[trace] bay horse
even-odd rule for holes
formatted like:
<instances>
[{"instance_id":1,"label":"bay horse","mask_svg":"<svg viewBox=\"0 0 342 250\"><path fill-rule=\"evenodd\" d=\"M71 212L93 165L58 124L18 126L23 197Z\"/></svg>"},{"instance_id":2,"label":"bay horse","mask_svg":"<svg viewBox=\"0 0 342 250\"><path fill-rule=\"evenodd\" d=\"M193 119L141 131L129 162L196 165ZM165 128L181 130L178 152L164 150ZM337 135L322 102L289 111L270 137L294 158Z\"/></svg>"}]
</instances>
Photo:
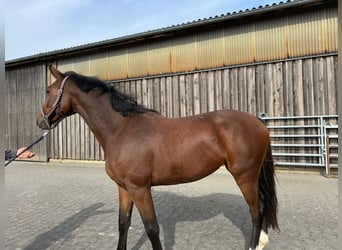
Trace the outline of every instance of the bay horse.
<instances>
[{"instance_id":1,"label":"bay horse","mask_svg":"<svg viewBox=\"0 0 342 250\"><path fill-rule=\"evenodd\" d=\"M252 221L252 230L249 249L262 249L268 242L267 228L279 229L277 218L277 200L274 176L274 168L270 144L269 132L264 123L254 116L248 113L231 110L216 111L182 118L166 118L156 111L148 109L136 102L134 98L107 85L97 78L84 76L71 71L63 73L50 65L49 70L56 80L47 89L47 98L37 116L37 125L43 129L53 129L63 118L77 113L81 115L103 148L105 160L105 170L109 177L117 183L119 195L119 236L117 249L126 249L128 231L131 221L132 208L134 203L139 212L147 234L154 250L163 249L159 236L159 228L151 193L151 186L177 184L195 181L205 177L224 165L234 178L250 210Z\"/></svg>"}]
</instances>

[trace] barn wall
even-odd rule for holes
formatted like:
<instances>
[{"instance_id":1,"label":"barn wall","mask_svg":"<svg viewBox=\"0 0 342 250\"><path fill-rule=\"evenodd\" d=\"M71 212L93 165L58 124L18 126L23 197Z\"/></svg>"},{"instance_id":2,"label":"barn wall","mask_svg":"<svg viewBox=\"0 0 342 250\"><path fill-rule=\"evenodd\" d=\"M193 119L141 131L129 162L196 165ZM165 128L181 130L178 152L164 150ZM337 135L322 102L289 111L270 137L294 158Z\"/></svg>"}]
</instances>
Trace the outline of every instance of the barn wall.
<instances>
[{"instance_id":1,"label":"barn wall","mask_svg":"<svg viewBox=\"0 0 342 250\"><path fill-rule=\"evenodd\" d=\"M34 61L39 63L18 62L6 65L6 99L7 109L6 144L10 149L33 142L42 132L35 126L35 117L44 99L46 86L52 82L52 77L46 70L46 64L55 63L62 72L72 70L85 75L95 76L136 97L138 101L168 117L178 117L227 108L237 109L255 114L266 113L270 116L289 116L337 114L337 7L335 2L323 3L299 10L292 9L249 16L247 12L238 17L215 23L205 22L206 25L194 25L192 30L188 29L170 34L165 30L151 39L133 40L120 44L110 44L94 49L38 57ZM34 160L46 160L46 158L84 160L103 160L103 152L94 136L80 116L76 115L64 120L50 135L48 144L40 143L34 151L38 154Z\"/></svg>"},{"instance_id":2,"label":"barn wall","mask_svg":"<svg viewBox=\"0 0 342 250\"><path fill-rule=\"evenodd\" d=\"M335 73L337 65L337 56L329 56L260 64L235 67L219 68L215 70L201 71L193 73L166 75L160 77L144 78L127 81L117 81L113 84L124 91L134 95L140 103L157 110L169 117L176 117L190 115L227 108L240 110L256 114L264 112L272 116L316 115L321 114L336 114L336 84Z\"/></svg>"},{"instance_id":3,"label":"barn wall","mask_svg":"<svg viewBox=\"0 0 342 250\"><path fill-rule=\"evenodd\" d=\"M41 129L38 128L36 124L36 117L45 98L46 80L46 67L44 63L29 66L6 70L5 93L5 104L6 106L5 111L6 119L5 142L6 148L13 149L29 145L37 139L42 133ZM36 154L33 160L44 161L48 160L48 154L47 149L48 141L45 140L34 146L33 150Z\"/></svg>"},{"instance_id":4,"label":"barn wall","mask_svg":"<svg viewBox=\"0 0 342 250\"><path fill-rule=\"evenodd\" d=\"M254 114L265 113L273 117L337 114L337 84L336 78L337 60L337 55L276 62L235 67L219 68L215 70L201 71L183 74L164 75L159 77L143 78L111 82L114 86L124 92L135 96L139 103L156 110L168 117L179 117L197 114L222 109L236 109ZM83 120L80 116L76 115L62 122L53 132L51 143L51 157L56 158L84 160L103 160L103 151Z\"/></svg>"},{"instance_id":5,"label":"barn wall","mask_svg":"<svg viewBox=\"0 0 342 250\"><path fill-rule=\"evenodd\" d=\"M135 44L108 48L96 53L85 53L79 56L58 60L58 67L63 71L73 70L86 75L96 75L106 81L173 73L185 72L226 66L241 65L271 61L292 59L298 57L317 55L337 52L338 43L337 34L337 7L325 7L301 13L288 13L276 16L268 17L263 20L256 19L248 22L232 21L201 30L196 30L172 37L157 39L147 42L143 41Z\"/></svg>"}]
</instances>

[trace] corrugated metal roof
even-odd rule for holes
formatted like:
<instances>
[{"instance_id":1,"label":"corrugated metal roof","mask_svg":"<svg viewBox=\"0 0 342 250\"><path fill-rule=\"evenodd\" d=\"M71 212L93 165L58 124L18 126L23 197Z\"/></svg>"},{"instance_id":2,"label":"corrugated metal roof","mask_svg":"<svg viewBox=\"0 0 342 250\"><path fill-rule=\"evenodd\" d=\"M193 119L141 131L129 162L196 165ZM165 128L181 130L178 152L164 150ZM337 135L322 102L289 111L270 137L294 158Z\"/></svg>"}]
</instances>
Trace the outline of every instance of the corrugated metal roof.
<instances>
[{"instance_id":1,"label":"corrugated metal roof","mask_svg":"<svg viewBox=\"0 0 342 250\"><path fill-rule=\"evenodd\" d=\"M185 30L232 20L261 15L287 9L296 8L302 6L313 6L325 3L329 1L319 0L289 0L285 2L274 3L270 5L261 6L250 9L241 10L237 12L228 13L218 16L200 19L189 22L158 29L125 36L77 46L41 53L34 55L11 60L5 62L5 66L10 66L44 60L51 60L69 55L82 53L88 51L92 51L108 47L112 47L127 44L132 44L144 40L153 39L163 37L171 36L178 32ZM329 0L332 2L337 2L337 0Z\"/></svg>"}]
</instances>

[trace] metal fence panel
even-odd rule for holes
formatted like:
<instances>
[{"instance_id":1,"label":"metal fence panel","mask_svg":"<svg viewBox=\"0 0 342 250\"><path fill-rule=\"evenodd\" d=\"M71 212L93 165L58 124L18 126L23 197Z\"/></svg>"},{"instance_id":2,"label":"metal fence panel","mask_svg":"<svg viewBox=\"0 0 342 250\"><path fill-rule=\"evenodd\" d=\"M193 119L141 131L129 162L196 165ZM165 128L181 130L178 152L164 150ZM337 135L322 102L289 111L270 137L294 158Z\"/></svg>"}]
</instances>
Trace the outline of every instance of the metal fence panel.
<instances>
[{"instance_id":1,"label":"metal fence panel","mask_svg":"<svg viewBox=\"0 0 342 250\"><path fill-rule=\"evenodd\" d=\"M271 144L275 165L280 166L311 167L325 167L327 175L330 175L330 169L333 168L338 169L337 159L338 157L337 151L338 140L338 127L337 123L338 115L312 116L276 117L270 117L261 113L260 118L264 120L270 132L271 140Z\"/></svg>"}]
</instances>

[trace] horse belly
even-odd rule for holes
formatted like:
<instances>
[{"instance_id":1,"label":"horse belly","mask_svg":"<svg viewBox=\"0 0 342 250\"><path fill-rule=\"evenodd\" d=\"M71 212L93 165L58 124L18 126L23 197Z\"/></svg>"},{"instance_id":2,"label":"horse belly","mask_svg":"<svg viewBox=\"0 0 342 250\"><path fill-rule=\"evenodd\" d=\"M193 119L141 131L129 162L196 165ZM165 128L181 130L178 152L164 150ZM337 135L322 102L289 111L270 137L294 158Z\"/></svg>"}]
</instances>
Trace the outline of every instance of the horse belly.
<instances>
[{"instance_id":1,"label":"horse belly","mask_svg":"<svg viewBox=\"0 0 342 250\"><path fill-rule=\"evenodd\" d=\"M189 155L182 158L173 158L172 160L161 162L155 166L154 170L152 173L152 185L164 185L185 183L195 181L203 178L207 176L216 171L219 167L223 165L225 161L223 157L216 156L210 157L203 157L204 155L194 155Z\"/></svg>"},{"instance_id":2,"label":"horse belly","mask_svg":"<svg viewBox=\"0 0 342 250\"><path fill-rule=\"evenodd\" d=\"M216 127L209 123L198 122L198 126L194 127L187 124L189 126L184 126L178 130L173 130L173 133L169 136L163 136L159 142L154 145L160 145L151 150L154 152L153 171L152 176L153 184L161 185L184 183L197 180L207 176L215 171L226 162L226 153L219 134L217 132Z\"/></svg>"}]
</instances>

